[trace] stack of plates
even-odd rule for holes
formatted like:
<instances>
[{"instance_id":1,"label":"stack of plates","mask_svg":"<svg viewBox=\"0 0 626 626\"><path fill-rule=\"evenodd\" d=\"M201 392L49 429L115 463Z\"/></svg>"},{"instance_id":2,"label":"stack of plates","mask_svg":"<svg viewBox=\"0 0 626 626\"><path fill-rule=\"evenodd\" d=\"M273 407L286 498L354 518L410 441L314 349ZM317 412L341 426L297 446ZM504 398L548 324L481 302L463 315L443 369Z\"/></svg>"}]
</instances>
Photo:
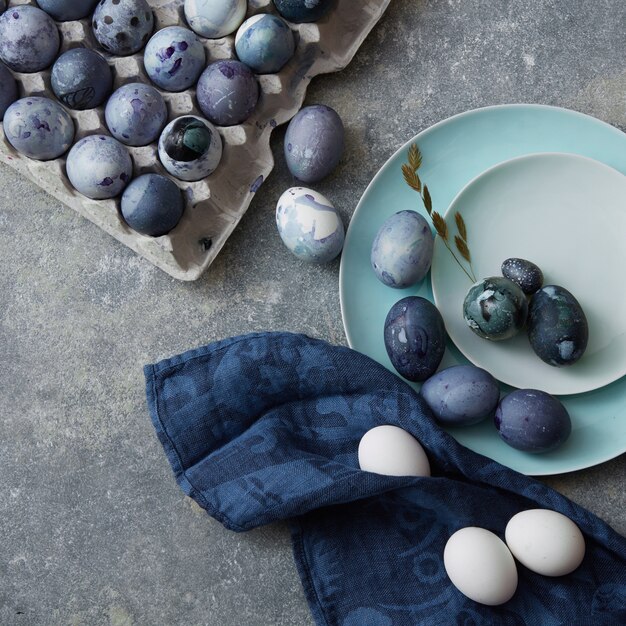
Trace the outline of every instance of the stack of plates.
<instances>
[{"instance_id":1,"label":"stack of plates","mask_svg":"<svg viewBox=\"0 0 626 626\"><path fill-rule=\"evenodd\" d=\"M626 452L626 135L612 126L573 111L537 105L512 105L486 108L452 117L418 134L386 163L363 195L350 225L342 258L340 288L343 319L349 345L393 370L384 346L383 329L386 313L397 300L416 294L435 302L444 317L450 341L441 368L471 362L488 370L506 386L540 389L559 397L572 416L573 432L567 443L554 452L535 456L504 445L490 420L475 426L449 430L459 442L524 474L543 475L574 471L603 462ZM389 289L377 280L370 266L371 243L384 220L399 210L415 210L425 214L419 195L404 183L401 167L413 142L418 145L424 157L420 175L432 194L434 209L451 217L459 210L465 219L476 278L500 275L500 264L510 256L531 260L544 270L545 284L558 284L570 290L580 302L589 320L590 336L588 348L581 362L567 369L547 366L532 351L524 333L510 341L493 343L480 339L463 323L462 302L471 283L437 237L431 274L418 286L404 290Z\"/></svg>"}]
</instances>

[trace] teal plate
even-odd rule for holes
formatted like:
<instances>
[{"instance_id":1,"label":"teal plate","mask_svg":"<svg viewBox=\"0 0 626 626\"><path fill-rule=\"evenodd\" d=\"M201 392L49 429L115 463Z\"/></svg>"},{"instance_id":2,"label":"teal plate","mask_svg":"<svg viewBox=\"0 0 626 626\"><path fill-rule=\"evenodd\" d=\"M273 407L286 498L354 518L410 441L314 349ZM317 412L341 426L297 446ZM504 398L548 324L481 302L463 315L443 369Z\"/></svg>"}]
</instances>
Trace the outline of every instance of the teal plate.
<instances>
[{"instance_id":1,"label":"teal plate","mask_svg":"<svg viewBox=\"0 0 626 626\"><path fill-rule=\"evenodd\" d=\"M383 324L388 311L395 302L409 295L418 295L434 301L429 276L418 286L404 290L390 289L377 280L370 266L370 250L375 234L385 219L397 211L411 209L426 215L419 196L405 184L401 170L410 144L417 143L424 158L419 174L429 187L433 200L433 208L443 214L459 191L480 173L499 163L523 155L542 152L558 152L578 154L600 161L626 174L626 134L594 118L568 110L538 105L505 105L470 111L445 120L420 133L399 150L380 170L364 193L352 219L346 238L340 269L340 294L343 320L349 345L393 370L383 343ZM492 423L487 421L475 426L448 430L462 445L527 475L548 475L580 470L606 461L626 452L626 376L609 385L586 393L559 397L570 412L573 425L572 435L562 447L548 454L533 455L515 450L501 441ZM470 362L449 342L441 367Z\"/></svg>"}]
</instances>

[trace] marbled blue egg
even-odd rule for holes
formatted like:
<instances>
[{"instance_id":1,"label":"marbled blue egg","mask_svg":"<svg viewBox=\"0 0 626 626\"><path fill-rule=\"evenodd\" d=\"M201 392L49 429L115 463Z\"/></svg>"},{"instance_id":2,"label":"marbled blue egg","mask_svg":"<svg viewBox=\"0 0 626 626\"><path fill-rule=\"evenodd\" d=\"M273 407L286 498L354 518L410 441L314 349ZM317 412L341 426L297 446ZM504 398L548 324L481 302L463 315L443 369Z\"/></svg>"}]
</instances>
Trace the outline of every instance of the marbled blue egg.
<instances>
[{"instance_id":1,"label":"marbled blue egg","mask_svg":"<svg viewBox=\"0 0 626 626\"><path fill-rule=\"evenodd\" d=\"M514 336L523 328L527 318L528 308L528 303L525 295L518 285L506 278L500 277L490 277L476 283L469 290L463 303L463 313L465 321L474 333L483 338L495 341L505 340Z\"/></svg>"},{"instance_id":2,"label":"marbled blue egg","mask_svg":"<svg viewBox=\"0 0 626 626\"><path fill-rule=\"evenodd\" d=\"M222 157L223 144L217 129L209 122L199 117L193 116L183 116L172 121L162 132L159 142L159 157L166 170L172 175L181 180L188 181L198 181L210 175L218 166Z\"/></svg>"},{"instance_id":3,"label":"marbled blue egg","mask_svg":"<svg viewBox=\"0 0 626 626\"><path fill-rule=\"evenodd\" d=\"M565 442L571 433L571 421L568 412L558 399L542 391L530 389L521 389L512 392L502 399L496 411L494 422L503 441L512 447L526 452L537 453L547 452L555 449Z\"/></svg>"},{"instance_id":4,"label":"marbled blue egg","mask_svg":"<svg viewBox=\"0 0 626 626\"><path fill-rule=\"evenodd\" d=\"M487 418L493 418L499 402L500 392L498 382L490 373L483 369L470 365L458 365L442 370L426 380L420 389L420 393L432 411L439 423L449 426L465 426L475 424Z\"/></svg>"},{"instance_id":5,"label":"marbled blue egg","mask_svg":"<svg viewBox=\"0 0 626 626\"><path fill-rule=\"evenodd\" d=\"M18 90L16 81L12 74L4 64L0 63L0 121L1 121L8 107L18 99Z\"/></svg>"},{"instance_id":6,"label":"marbled blue egg","mask_svg":"<svg viewBox=\"0 0 626 626\"><path fill-rule=\"evenodd\" d=\"M245 17L247 9L247 0L185 0L184 7L185 17L192 30L201 36L211 39L220 38L235 32L242 23Z\"/></svg>"},{"instance_id":7,"label":"marbled blue egg","mask_svg":"<svg viewBox=\"0 0 626 626\"><path fill-rule=\"evenodd\" d=\"M268 14L258 14L245 21L237 32L235 45L238 58L256 73L261 74L270 74L279 72L293 56L295 51L295 42L293 34L288 25L281 18Z\"/></svg>"},{"instance_id":8,"label":"marbled blue egg","mask_svg":"<svg viewBox=\"0 0 626 626\"><path fill-rule=\"evenodd\" d=\"M59 31L51 17L39 8L25 5L10 8L0 16L0 59L11 69L18 72L29 73L40 71L50 66L54 60L59 49L60 41Z\"/></svg>"},{"instance_id":9,"label":"marbled blue egg","mask_svg":"<svg viewBox=\"0 0 626 626\"><path fill-rule=\"evenodd\" d=\"M147 236L158 237L169 233L178 223L183 215L184 203L180 190L174 182L165 176L152 173L141 176L133 180L124 191L121 201L121 212L127 224L136 231Z\"/></svg>"},{"instance_id":10,"label":"marbled blue egg","mask_svg":"<svg viewBox=\"0 0 626 626\"><path fill-rule=\"evenodd\" d=\"M40 160L48 160L57 158L66 152L71 146L74 136L74 124L66 110L59 103L44 97L28 97L16 101L4 112L3 127L6 138L17 151L33 159Z\"/></svg>"},{"instance_id":11,"label":"marbled blue egg","mask_svg":"<svg viewBox=\"0 0 626 626\"><path fill-rule=\"evenodd\" d=\"M107 126L114 137L126 145L135 146L145 146L158 139L166 123L168 114L166 105L162 96L154 87L141 83L131 83L118 88L108 100L105 111L105 118Z\"/></svg>"},{"instance_id":12,"label":"marbled blue egg","mask_svg":"<svg viewBox=\"0 0 626 626\"><path fill-rule=\"evenodd\" d=\"M255 76L247 66L237 60L221 60L209 65L198 80L197 95L198 104L204 115L213 123L219 126L231 126L240 124L247 120L255 109L259 98L259 85Z\"/></svg>"},{"instance_id":13,"label":"marbled blue egg","mask_svg":"<svg viewBox=\"0 0 626 626\"><path fill-rule=\"evenodd\" d=\"M540 358L550 365L560 367L569 366L577 362L583 355L587 346L589 333L588 324L585 314L578 300L565 288L555 285L548 285L537 291L533 296L530 303L528 321L528 335L531 347Z\"/></svg>"},{"instance_id":14,"label":"marbled blue egg","mask_svg":"<svg viewBox=\"0 0 626 626\"><path fill-rule=\"evenodd\" d=\"M104 50L114 55L123 56L131 55L141 50L148 40L154 28L154 16L149 4L144 0L101 0L98 5L93 15L92 26L95 37Z\"/></svg>"},{"instance_id":15,"label":"marbled blue egg","mask_svg":"<svg viewBox=\"0 0 626 626\"><path fill-rule=\"evenodd\" d=\"M133 172L132 161L127 149L115 139L102 135L91 135L84 138L74 145L68 155L66 166L68 178L76 190L88 197L94 199L105 199L112 198L120 194L132 178Z\"/></svg>"},{"instance_id":16,"label":"marbled blue egg","mask_svg":"<svg viewBox=\"0 0 626 626\"><path fill-rule=\"evenodd\" d=\"M517 284L525 294L530 295L534 293L542 287L543 281L543 274L540 268L535 264L522 258L508 258L502 264L501 269L503 276Z\"/></svg>"},{"instance_id":17,"label":"marbled blue egg","mask_svg":"<svg viewBox=\"0 0 626 626\"><path fill-rule=\"evenodd\" d=\"M318 182L327 176L336 168L343 154L345 133L342 121L336 111L324 105L316 105L303 108L291 121L286 132L284 147L287 165L294 178L306 183L313 183Z\"/></svg>"},{"instance_id":18,"label":"marbled blue egg","mask_svg":"<svg viewBox=\"0 0 626 626\"><path fill-rule=\"evenodd\" d=\"M58 21L68 21L79 20L88 17L93 11L99 0L36 0L39 7L47 13L54 19Z\"/></svg>"},{"instance_id":19,"label":"marbled blue egg","mask_svg":"<svg viewBox=\"0 0 626 626\"><path fill-rule=\"evenodd\" d=\"M71 109L80 110L92 109L102 104L112 92L113 80L111 69L105 59L99 53L87 48L74 48L62 54L53 65L51 76L51 84L53 92L62 103Z\"/></svg>"},{"instance_id":20,"label":"marbled blue egg","mask_svg":"<svg viewBox=\"0 0 626 626\"><path fill-rule=\"evenodd\" d=\"M319 20L331 10L335 4L337 0L274 0L274 5L283 18L294 23L301 23L314 22Z\"/></svg>"},{"instance_id":21,"label":"marbled blue egg","mask_svg":"<svg viewBox=\"0 0 626 626\"><path fill-rule=\"evenodd\" d=\"M329 262L336 258L342 250L345 236L344 227L339 213L327 198L313 190L301 187L296 187L287 190L278 201L276 212L276 221L279 234L287 248L296 256L305 262L324 264Z\"/></svg>"},{"instance_id":22,"label":"marbled blue egg","mask_svg":"<svg viewBox=\"0 0 626 626\"><path fill-rule=\"evenodd\" d=\"M422 215L414 211L400 211L387 219L380 228L374 240L371 251L371 265L377 277L383 284L395 288L406 288L423 280L430 268L433 256L434 240L429 224Z\"/></svg>"},{"instance_id":23,"label":"marbled blue egg","mask_svg":"<svg viewBox=\"0 0 626 626\"><path fill-rule=\"evenodd\" d=\"M395 369L405 378L414 382L426 380L435 373L445 353L446 333L442 316L434 304L422 297L411 296L398 301L390 310L384 323L384 342L387 353Z\"/></svg>"},{"instance_id":24,"label":"marbled blue egg","mask_svg":"<svg viewBox=\"0 0 626 626\"><path fill-rule=\"evenodd\" d=\"M178 26L170 26L159 31L149 40L144 53L144 67L150 79L159 87L167 91L176 92L182 91L195 85L205 66L205 50L197 36L189 29Z\"/></svg>"}]
</instances>

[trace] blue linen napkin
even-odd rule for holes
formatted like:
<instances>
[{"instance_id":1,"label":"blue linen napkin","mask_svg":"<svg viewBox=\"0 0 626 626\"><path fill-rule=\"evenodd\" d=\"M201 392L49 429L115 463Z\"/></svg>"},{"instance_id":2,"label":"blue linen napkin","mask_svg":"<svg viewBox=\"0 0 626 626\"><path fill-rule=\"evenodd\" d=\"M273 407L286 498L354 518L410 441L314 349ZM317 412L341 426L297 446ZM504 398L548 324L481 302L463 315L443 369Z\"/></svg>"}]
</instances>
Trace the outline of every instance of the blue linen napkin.
<instances>
[{"instance_id":1,"label":"blue linen napkin","mask_svg":"<svg viewBox=\"0 0 626 626\"><path fill-rule=\"evenodd\" d=\"M318 626L415 626L469 625L571 626L626 624L626 540L597 517L546 486L462 447L434 423L428 408L409 386L376 362L352 350L303 336L283 333L264 333L229 339L145 367L149 408L156 431L182 490L228 529L243 531L279 520L290 519L296 562L310 607ZM443 566L444 543L458 528L480 525L503 538L506 524L515 513L531 508L549 508L569 516L585 534L587 549L582 566L568 577L549 578L532 573L518 563L519 583L515 597L502 607L485 607L463 596L449 581ZM366 431L380 424L392 424L407 430L423 444L431 462L432 478L386 477L360 471L357 458L358 441Z\"/></svg>"}]
</instances>

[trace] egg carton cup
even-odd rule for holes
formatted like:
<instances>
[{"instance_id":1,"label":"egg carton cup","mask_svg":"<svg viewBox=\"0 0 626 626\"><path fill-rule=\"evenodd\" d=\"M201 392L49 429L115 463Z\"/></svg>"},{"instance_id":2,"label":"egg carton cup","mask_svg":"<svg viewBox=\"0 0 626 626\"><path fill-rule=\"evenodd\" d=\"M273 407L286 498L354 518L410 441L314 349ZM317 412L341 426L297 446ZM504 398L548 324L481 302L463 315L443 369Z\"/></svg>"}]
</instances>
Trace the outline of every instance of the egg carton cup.
<instances>
[{"instance_id":1,"label":"egg carton cup","mask_svg":"<svg viewBox=\"0 0 626 626\"><path fill-rule=\"evenodd\" d=\"M337 5L324 19L312 24L291 24L297 43L296 54L279 74L259 76L260 97L257 109L245 123L230 127L218 127L224 146L222 161L214 173L201 181L189 183L173 179L182 190L185 201L185 212L178 226L167 235L156 238L141 235L128 227L121 216L118 199L97 201L89 199L75 191L66 176L66 157L44 162L32 160L19 154L6 139L0 125L0 159L161 269L177 279L191 281L198 279L214 260L248 208L255 194L273 169L274 161L270 146L270 135L274 128L289 121L301 108L308 84L315 75L340 71L351 61L362 43L389 5L390 0L338 0ZM90 18L79 21L57 23L62 37L61 52L80 46L92 48L104 56L114 71L114 89L131 82L151 83L143 68L143 51L128 57L114 57L102 50L93 36ZM88 135L108 133L103 106L87 111L68 111L75 122L75 142ZM21 97L41 95L55 99L51 89L50 69L32 74L14 73ZM128 147L134 163L134 177L151 172L168 175L159 161L156 143L143 147ZM196 104L195 88L179 93L162 92L168 108L168 122L182 115L202 115ZM185 25L182 0L150 0L158 29L173 25ZM201 38L207 54L207 64L222 59L236 58L233 35L221 39L208 40ZM248 15L275 11L272 0L253 0L248 2ZM35 0L11 0L8 8L26 4L36 6Z\"/></svg>"}]
</instances>

